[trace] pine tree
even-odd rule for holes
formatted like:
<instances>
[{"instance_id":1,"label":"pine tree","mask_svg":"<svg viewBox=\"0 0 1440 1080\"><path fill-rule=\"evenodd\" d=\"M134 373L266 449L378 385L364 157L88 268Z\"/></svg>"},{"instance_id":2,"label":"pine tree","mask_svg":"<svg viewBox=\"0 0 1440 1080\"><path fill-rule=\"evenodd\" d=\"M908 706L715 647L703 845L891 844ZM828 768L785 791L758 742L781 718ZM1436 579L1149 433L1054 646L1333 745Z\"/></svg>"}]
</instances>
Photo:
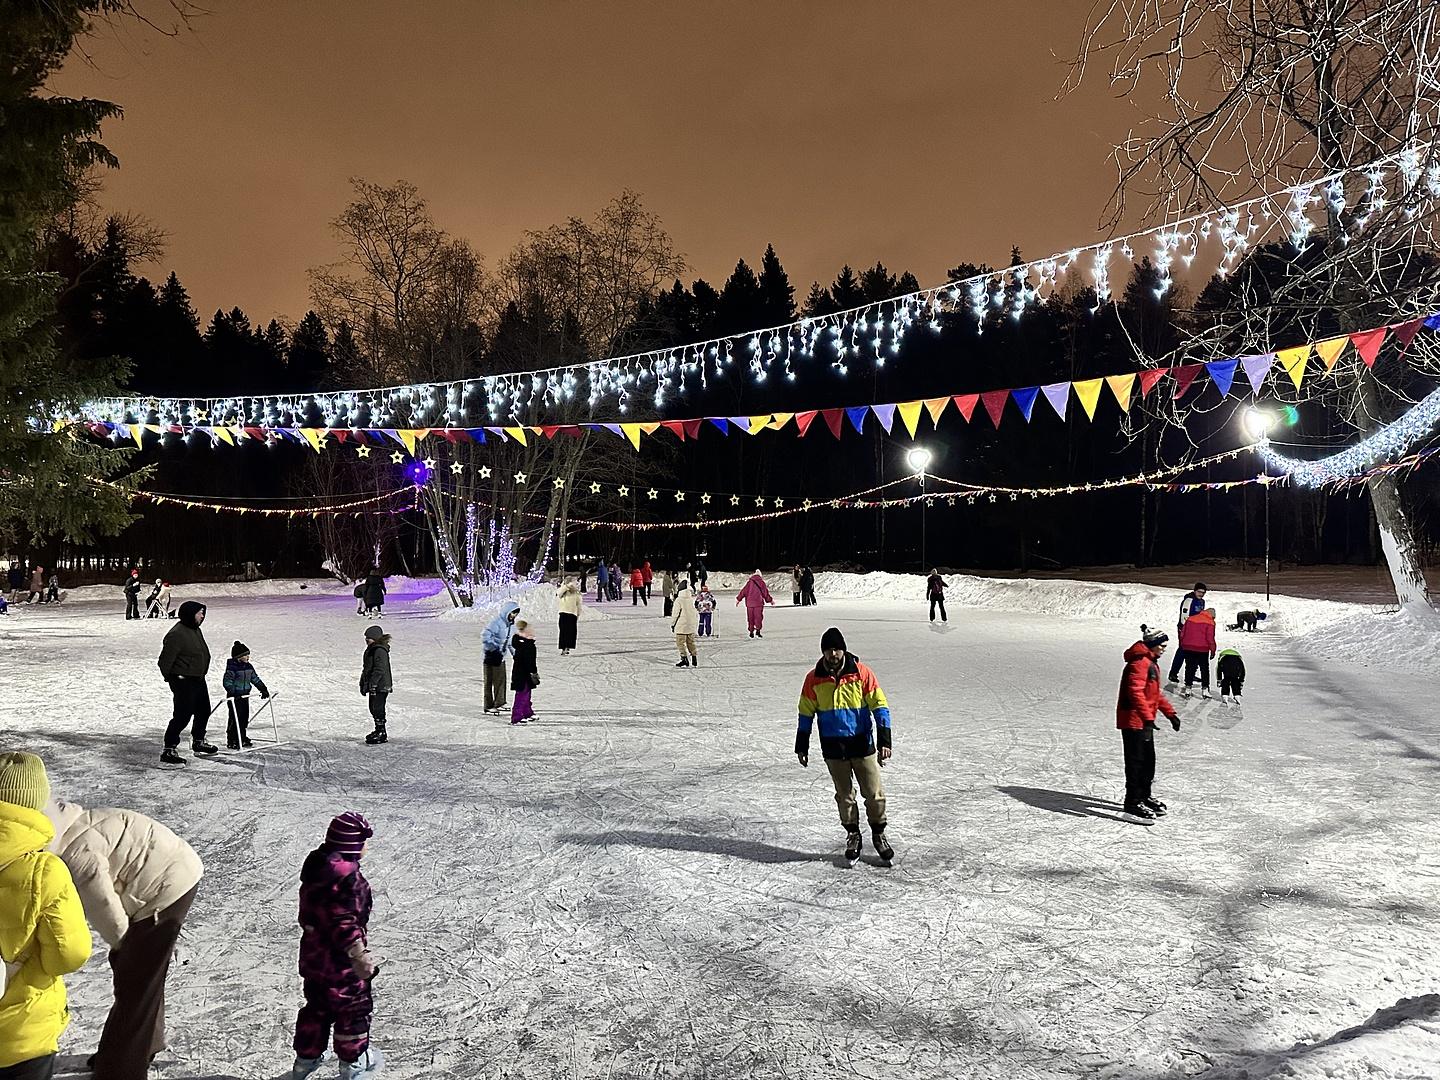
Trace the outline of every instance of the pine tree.
<instances>
[{"instance_id":1,"label":"pine tree","mask_svg":"<svg viewBox=\"0 0 1440 1080\"><path fill-rule=\"evenodd\" d=\"M52 432L49 418L69 412L82 400L115 394L125 366L117 361L76 361L59 350L56 331L57 277L42 272L42 230L46 222L76 199L75 179L94 167L116 167L117 160L96 138L103 122L120 111L113 103L51 95L46 86L94 15L106 9L104 0L50 0L43 4L5 4L4 78L0 80L0 481L0 534L26 533L37 538L59 534L80 543L98 533L115 534L129 522L129 490L142 478L133 475L112 488L93 484L88 478L108 476L125 463L124 453L103 448L75 431Z\"/></svg>"},{"instance_id":2,"label":"pine tree","mask_svg":"<svg viewBox=\"0 0 1440 1080\"><path fill-rule=\"evenodd\" d=\"M828 290L821 287L816 280L812 284L801 311L805 317L812 318L833 313L838 310Z\"/></svg>"},{"instance_id":3,"label":"pine tree","mask_svg":"<svg viewBox=\"0 0 1440 1080\"><path fill-rule=\"evenodd\" d=\"M741 258L720 292L718 321L723 333L734 334L741 333L757 328L763 324L760 284L753 270Z\"/></svg>"},{"instance_id":4,"label":"pine tree","mask_svg":"<svg viewBox=\"0 0 1440 1080\"><path fill-rule=\"evenodd\" d=\"M863 290L860 285L852 268L846 263L828 291L837 311L852 309L864 305L867 301Z\"/></svg>"},{"instance_id":5,"label":"pine tree","mask_svg":"<svg viewBox=\"0 0 1440 1080\"><path fill-rule=\"evenodd\" d=\"M767 245L763 258L759 280L760 302L763 313L762 324L768 326L775 326L791 322L795 319L794 289L774 250L773 245Z\"/></svg>"},{"instance_id":6,"label":"pine tree","mask_svg":"<svg viewBox=\"0 0 1440 1080\"><path fill-rule=\"evenodd\" d=\"M312 309L301 319L290 339L286 360L286 382L291 391L300 392L318 390L327 383L331 361L329 336L319 316Z\"/></svg>"},{"instance_id":7,"label":"pine tree","mask_svg":"<svg viewBox=\"0 0 1440 1080\"><path fill-rule=\"evenodd\" d=\"M330 350L330 366L336 377L343 379L362 370L364 362L359 344L348 322L342 319L336 328Z\"/></svg>"},{"instance_id":8,"label":"pine tree","mask_svg":"<svg viewBox=\"0 0 1440 1080\"><path fill-rule=\"evenodd\" d=\"M176 273L172 271L168 276L159 294L159 300L162 313L177 324L186 323L198 333L199 320L187 292L177 277Z\"/></svg>"},{"instance_id":9,"label":"pine tree","mask_svg":"<svg viewBox=\"0 0 1440 1080\"><path fill-rule=\"evenodd\" d=\"M897 294L897 282L882 263L877 262L875 266L862 272L859 281L859 288L865 303L873 303L890 298Z\"/></svg>"}]
</instances>

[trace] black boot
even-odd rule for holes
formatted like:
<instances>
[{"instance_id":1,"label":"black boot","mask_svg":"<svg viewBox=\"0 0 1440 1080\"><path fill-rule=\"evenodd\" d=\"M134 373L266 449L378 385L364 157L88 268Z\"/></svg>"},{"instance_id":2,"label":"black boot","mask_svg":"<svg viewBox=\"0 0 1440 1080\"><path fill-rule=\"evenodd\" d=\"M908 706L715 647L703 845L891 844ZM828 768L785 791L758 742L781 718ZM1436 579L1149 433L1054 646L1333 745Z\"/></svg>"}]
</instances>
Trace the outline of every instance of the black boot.
<instances>
[{"instance_id":1,"label":"black boot","mask_svg":"<svg viewBox=\"0 0 1440 1080\"><path fill-rule=\"evenodd\" d=\"M1152 811L1156 817L1161 817L1166 815L1167 811L1167 807L1165 803L1152 797L1148 797L1141 800L1141 804Z\"/></svg>"},{"instance_id":2,"label":"black boot","mask_svg":"<svg viewBox=\"0 0 1440 1080\"><path fill-rule=\"evenodd\" d=\"M852 862L857 859L862 849L863 843L859 826L847 827L847 840L845 852L846 859Z\"/></svg>"},{"instance_id":3,"label":"black boot","mask_svg":"<svg viewBox=\"0 0 1440 1080\"><path fill-rule=\"evenodd\" d=\"M179 754L177 748L173 747L165 747L162 752L160 760L164 763L169 764L182 765L186 763L186 759Z\"/></svg>"},{"instance_id":4,"label":"black boot","mask_svg":"<svg viewBox=\"0 0 1440 1080\"><path fill-rule=\"evenodd\" d=\"M682 657L679 662L675 665L678 668L685 668L690 666L688 658Z\"/></svg>"},{"instance_id":5,"label":"black boot","mask_svg":"<svg viewBox=\"0 0 1440 1080\"><path fill-rule=\"evenodd\" d=\"M218 748L211 744L202 740L192 742L192 751L197 754L205 756L211 756L218 753Z\"/></svg>"},{"instance_id":6,"label":"black boot","mask_svg":"<svg viewBox=\"0 0 1440 1080\"><path fill-rule=\"evenodd\" d=\"M365 737L365 742L370 745L382 744L388 741L385 722L377 721L374 730Z\"/></svg>"},{"instance_id":7,"label":"black boot","mask_svg":"<svg viewBox=\"0 0 1440 1080\"><path fill-rule=\"evenodd\" d=\"M893 859L894 852L886 837L884 827L879 828L872 828L872 841L878 856L881 860L888 863Z\"/></svg>"}]
</instances>

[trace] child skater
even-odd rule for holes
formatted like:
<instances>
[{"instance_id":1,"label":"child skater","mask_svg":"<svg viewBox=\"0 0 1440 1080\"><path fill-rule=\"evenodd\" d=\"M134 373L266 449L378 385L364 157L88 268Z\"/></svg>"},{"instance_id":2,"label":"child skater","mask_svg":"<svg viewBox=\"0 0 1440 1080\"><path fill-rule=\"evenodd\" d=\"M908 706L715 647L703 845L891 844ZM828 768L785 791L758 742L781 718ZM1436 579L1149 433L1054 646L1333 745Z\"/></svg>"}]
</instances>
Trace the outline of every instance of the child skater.
<instances>
[{"instance_id":1,"label":"child skater","mask_svg":"<svg viewBox=\"0 0 1440 1080\"><path fill-rule=\"evenodd\" d=\"M227 748L233 750L252 747L253 743L248 737L249 695L252 684L258 690L262 699L269 699L270 692L249 661L250 652L247 646L238 640L233 643L231 658L227 664L223 679L223 686L227 696L228 723L227 730Z\"/></svg>"},{"instance_id":2,"label":"child skater","mask_svg":"<svg viewBox=\"0 0 1440 1080\"><path fill-rule=\"evenodd\" d=\"M707 638L713 636L712 624L713 614L716 609L716 600L707 583L703 580L700 585L700 590L695 601L699 619L698 636Z\"/></svg>"},{"instance_id":3,"label":"child skater","mask_svg":"<svg viewBox=\"0 0 1440 1080\"><path fill-rule=\"evenodd\" d=\"M1239 651L1233 648L1228 648L1220 652L1216 668L1216 674L1219 685L1222 703L1239 705L1245 677L1245 666Z\"/></svg>"},{"instance_id":4,"label":"child skater","mask_svg":"<svg viewBox=\"0 0 1440 1080\"><path fill-rule=\"evenodd\" d=\"M511 725L525 724L535 717L531 699L533 689L539 685L536 640L527 620L521 619L515 623L515 634L513 640L513 662L511 676L511 688L514 694Z\"/></svg>"},{"instance_id":5,"label":"child skater","mask_svg":"<svg viewBox=\"0 0 1440 1080\"><path fill-rule=\"evenodd\" d=\"M324 842L307 856L300 875L299 922L302 927L299 961L305 1004L298 1013L293 1044L296 1056L291 1073L292 1080L304 1080L319 1068L333 1029L334 1048L340 1060L340 1080L361 1080L378 1074L383 1061L377 1048L369 1044L372 1009L372 982L379 969L368 949L368 923L372 906L371 889L359 867L373 830L361 813L349 811L332 819Z\"/></svg>"},{"instance_id":6,"label":"child skater","mask_svg":"<svg viewBox=\"0 0 1440 1080\"><path fill-rule=\"evenodd\" d=\"M374 723L374 730L365 736L365 743L372 745L388 742L386 727L386 701L393 687L389 650L391 638L378 624L369 627L365 632L366 649L364 654L359 686L360 692L368 698L369 711Z\"/></svg>"},{"instance_id":7,"label":"child skater","mask_svg":"<svg viewBox=\"0 0 1440 1080\"><path fill-rule=\"evenodd\" d=\"M1158 713L1166 716L1175 732L1181 731L1181 720L1161 688L1159 664L1169 640L1168 635L1141 624L1142 637L1124 652L1125 666L1122 676L1117 704L1116 726L1121 732L1124 755L1125 785L1124 814L1145 824L1166 813L1167 805L1153 797L1152 789L1155 767L1154 731Z\"/></svg>"}]
</instances>

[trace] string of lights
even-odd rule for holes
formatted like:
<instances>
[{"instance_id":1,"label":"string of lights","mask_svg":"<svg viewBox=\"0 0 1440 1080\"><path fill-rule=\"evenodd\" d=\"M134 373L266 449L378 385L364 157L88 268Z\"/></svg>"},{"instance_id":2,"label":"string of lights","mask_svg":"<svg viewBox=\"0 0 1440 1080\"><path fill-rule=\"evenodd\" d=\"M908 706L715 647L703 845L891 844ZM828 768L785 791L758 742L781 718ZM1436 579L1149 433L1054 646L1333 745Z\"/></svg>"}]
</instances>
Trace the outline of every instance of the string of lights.
<instances>
[{"instance_id":1,"label":"string of lights","mask_svg":"<svg viewBox=\"0 0 1440 1080\"><path fill-rule=\"evenodd\" d=\"M160 506L171 505L189 509L231 514L290 518L306 516L311 517L330 514L357 514L363 511L382 514L392 514L412 510L417 488L409 485L380 495L336 503L283 508L243 506L209 497L191 497L145 491L133 491L128 493L133 500ZM412 499L412 505L384 510L366 510L402 497ZM87 481L93 485L119 491L125 490L119 485L99 477L90 477Z\"/></svg>"},{"instance_id":2,"label":"string of lights","mask_svg":"<svg viewBox=\"0 0 1440 1080\"><path fill-rule=\"evenodd\" d=\"M1268 468L1288 475L1304 487L1317 487L1370 474L1372 467L1407 451L1430 436L1440 422L1440 389L1436 389L1411 407L1406 413L1354 445L1329 456L1314 460L1297 459L1278 453L1268 439L1261 440L1255 447Z\"/></svg>"},{"instance_id":3,"label":"string of lights","mask_svg":"<svg viewBox=\"0 0 1440 1080\"><path fill-rule=\"evenodd\" d=\"M1114 259L1132 260L1141 247L1160 271L1157 296L1171 289L1173 268L1191 266L1206 244L1218 250L1213 272L1227 275L1251 248L1282 236L1298 254L1318 227L1316 217L1327 218L1354 207L1345 220L1358 237L1380 207L1397 202L1412 216L1431 210L1440 193L1440 169L1427 142L1359 166L1238 203L1041 258L838 312L706 341L587 362L448 381L333 391L223 397L121 397L88 402L62 419L77 422L219 423L246 426L301 426L311 422L324 427L463 426L463 418L488 414L492 423L586 399L591 408L613 397L624 415L637 398L648 397L655 410L743 364L757 384L773 377L793 382L797 365L825 351L840 374L867 357L879 368L901 351L902 340L914 329L940 330L943 316L968 312L983 330L985 317L1003 312L1018 320L1029 306L1044 303L1074 268L1087 272L1098 306L1111 300L1110 271ZM1399 183L1398 199L1387 195L1390 184Z\"/></svg>"}]
</instances>

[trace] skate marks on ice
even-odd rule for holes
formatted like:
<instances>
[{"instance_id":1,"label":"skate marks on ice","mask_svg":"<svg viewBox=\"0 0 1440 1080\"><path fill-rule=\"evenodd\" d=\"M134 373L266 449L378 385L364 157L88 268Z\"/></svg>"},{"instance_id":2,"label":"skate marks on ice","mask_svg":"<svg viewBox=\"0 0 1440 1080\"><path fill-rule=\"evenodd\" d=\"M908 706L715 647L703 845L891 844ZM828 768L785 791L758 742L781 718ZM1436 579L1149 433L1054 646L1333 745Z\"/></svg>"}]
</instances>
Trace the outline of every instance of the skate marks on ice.
<instances>
[{"instance_id":1,"label":"skate marks on ice","mask_svg":"<svg viewBox=\"0 0 1440 1080\"><path fill-rule=\"evenodd\" d=\"M759 842L730 837L689 833L668 833L633 830L616 830L598 833L563 833L555 837L557 841L593 847L608 848L613 845L708 854L763 863L829 862L848 865L842 854L806 852Z\"/></svg>"}]
</instances>

